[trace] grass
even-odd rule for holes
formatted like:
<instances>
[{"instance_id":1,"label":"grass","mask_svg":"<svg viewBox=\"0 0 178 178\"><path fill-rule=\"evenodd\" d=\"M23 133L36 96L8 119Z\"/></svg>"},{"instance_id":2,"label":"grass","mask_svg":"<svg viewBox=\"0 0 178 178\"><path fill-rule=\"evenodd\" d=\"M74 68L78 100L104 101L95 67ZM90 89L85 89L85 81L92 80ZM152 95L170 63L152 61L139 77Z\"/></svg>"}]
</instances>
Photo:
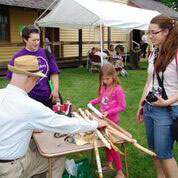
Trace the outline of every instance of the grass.
<instances>
[{"instance_id":1,"label":"grass","mask_svg":"<svg viewBox=\"0 0 178 178\"><path fill-rule=\"evenodd\" d=\"M127 106L127 110L123 113L121 113L121 117L120 126L124 128L132 134L134 138L138 141L138 143L147 148L145 132L143 124L138 124L136 118L136 114L138 106L139 101L141 97L144 86L147 76L147 70L129 70L128 73L129 73L128 77L121 77L120 80L124 89L126 94ZM69 68L61 70L60 79L60 90L64 100L69 96L70 96L75 109L80 108L85 109L88 102L97 96L98 80L98 73L89 73L86 69L81 67L82 68ZM127 144L128 152L129 178L155 178L156 176L152 160L150 156L142 152L130 144ZM74 158L75 160L79 160L85 157L91 158L91 152L85 152L81 153L74 154L67 156L70 158ZM105 156L104 149L100 149L100 153L102 165L105 165ZM114 177L117 172L114 171L110 173L104 174L104 178ZM0 78L0 88L4 87L7 83L6 79ZM175 157L178 162L178 149L175 144ZM141 65L142 67L146 68L146 62L142 62ZM99 177L96 173L94 177ZM95 167L93 170L97 169ZM124 159L123 164L124 166Z\"/></svg>"}]
</instances>

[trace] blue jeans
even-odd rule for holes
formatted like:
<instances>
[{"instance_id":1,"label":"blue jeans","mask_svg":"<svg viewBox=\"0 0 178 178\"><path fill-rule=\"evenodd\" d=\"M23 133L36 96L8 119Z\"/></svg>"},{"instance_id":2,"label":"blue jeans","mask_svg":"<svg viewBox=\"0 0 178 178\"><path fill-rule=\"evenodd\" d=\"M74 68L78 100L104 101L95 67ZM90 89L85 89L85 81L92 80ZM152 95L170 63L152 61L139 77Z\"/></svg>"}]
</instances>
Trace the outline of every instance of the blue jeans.
<instances>
[{"instance_id":1,"label":"blue jeans","mask_svg":"<svg viewBox=\"0 0 178 178\"><path fill-rule=\"evenodd\" d=\"M159 107L150 105L146 103L144 106L143 115L144 113L144 122L146 130L147 140L148 145L150 149L154 150L160 160L170 159L173 158L173 146L174 140L172 134L171 127L172 129L173 119L176 119L174 118L178 117L178 106L171 106L171 110L167 110L169 109L165 107Z\"/></svg>"}]
</instances>

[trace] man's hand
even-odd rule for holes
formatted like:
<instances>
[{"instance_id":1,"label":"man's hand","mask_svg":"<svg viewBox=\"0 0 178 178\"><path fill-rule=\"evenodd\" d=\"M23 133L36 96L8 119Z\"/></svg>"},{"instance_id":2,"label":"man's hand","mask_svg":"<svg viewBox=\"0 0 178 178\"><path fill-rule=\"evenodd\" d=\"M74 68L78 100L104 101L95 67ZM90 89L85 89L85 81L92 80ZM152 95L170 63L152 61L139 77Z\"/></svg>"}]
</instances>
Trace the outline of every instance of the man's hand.
<instances>
[{"instance_id":1,"label":"man's hand","mask_svg":"<svg viewBox=\"0 0 178 178\"><path fill-rule=\"evenodd\" d=\"M108 126L108 125L107 121L105 121L101 119L97 119L96 121L98 122L98 128L102 128Z\"/></svg>"},{"instance_id":2,"label":"man's hand","mask_svg":"<svg viewBox=\"0 0 178 178\"><path fill-rule=\"evenodd\" d=\"M42 133L44 131L40 129L35 129L34 128L33 133Z\"/></svg>"},{"instance_id":3,"label":"man's hand","mask_svg":"<svg viewBox=\"0 0 178 178\"><path fill-rule=\"evenodd\" d=\"M103 118L106 118L108 116L108 112L104 112L103 114Z\"/></svg>"}]
</instances>

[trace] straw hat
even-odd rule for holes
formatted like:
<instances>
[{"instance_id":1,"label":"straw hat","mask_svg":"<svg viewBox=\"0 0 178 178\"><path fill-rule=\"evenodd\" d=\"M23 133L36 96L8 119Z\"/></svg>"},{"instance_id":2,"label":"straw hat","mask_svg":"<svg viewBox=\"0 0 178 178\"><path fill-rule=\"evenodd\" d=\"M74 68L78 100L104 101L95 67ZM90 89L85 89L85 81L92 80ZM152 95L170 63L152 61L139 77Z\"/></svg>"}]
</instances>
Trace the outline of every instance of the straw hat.
<instances>
[{"instance_id":1,"label":"straw hat","mask_svg":"<svg viewBox=\"0 0 178 178\"><path fill-rule=\"evenodd\" d=\"M29 75L27 76L42 77L46 77L46 75L39 71L39 67L38 60L36 56L29 55L25 55L20 57L15 58L14 62L14 66L10 65L8 65L8 69L13 72L18 74Z\"/></svg>"}]
</instances>

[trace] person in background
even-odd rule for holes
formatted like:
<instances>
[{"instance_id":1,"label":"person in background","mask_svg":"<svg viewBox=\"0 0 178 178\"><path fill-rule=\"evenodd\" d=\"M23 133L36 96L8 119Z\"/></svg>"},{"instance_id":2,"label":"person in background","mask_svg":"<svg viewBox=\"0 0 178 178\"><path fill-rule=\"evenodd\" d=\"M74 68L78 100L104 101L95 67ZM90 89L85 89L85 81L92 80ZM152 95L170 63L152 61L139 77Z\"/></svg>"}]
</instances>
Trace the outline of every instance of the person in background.
<instances>
[{"instance_id":1,"label":"person in background","mask_svg":"<svg viewBox=\"0 0 178 178\"><path fill-rule=\"evenodd\" d=\"M178 171L177 164L174 158L173 152L173 148L174 140L171 129L174 121L178 116L178 76L177 65L175 57L178 49L178 24L172 18L162 15L160 15L153 18L150 23L148 31L148 36L153 44L154 46L154 50L151 54L148 61L149 62L148 71L148 77L143 93L139 106L137 114L137 118L140 123L144 121L146 131L148 146L157 154L157 158L154 158L154 161L157 173L157 178L178 178Z\"/></svg>"},{"instance_id":2,"label":"person in background","mask_svg":"<svg viewBox=\"0 0 178 178\"><path fill-rule=\"evenodd\" d=\"M120 44L115 47L116 54L115 58L116 58L123 61L124 60L122 56L124 53L124 49L123 45L120 45Z\"/></svg>"},{"instance_id":3,"label":"person in background","mask_svg":"<svg viewBox=\"0 0 178 178\"><path fill-rule=\"evenodd\" d=\"M76 118L72 118L54 113L52 110L41 103L29 97L27 94L31 91L38 81L37 79L47 77L40 70L37 57L30 55L24 55L14 59L14 65L8 65L8 68L12 73L13 71L10 83L4 89L0 89L0 129L0 178L30 178L36 174L40 174L48 170L48 159L40 155L37 149L32 150L30 146L30 141L34 130L38 129L50 132L56 132L60 134L73 134L79 132L83 132L94 131L97 127L101 127L106 126L106 122L102 120L94 121L88 121L81 119ZM65 156L57 157L52 159L52 172L53 178L62 178L63 173L65 164Z\"/></svg>"},{"instance_id":4,"label":"person in background","mask_svg":"<svg viewBox=\"0 0 178 178\"><path fill-rule=\"evenodd\" d=\"M90 52L91 55L94 55L96 52L96 47L92 47L91 51Z\"/></svg>"},{"instance_id":5,"label":"person in background","mask_svg":"<svg viewBox=\"0 0 178 178\"><path fill-rule=\"evenodd\" d=\"M124 64L122 55L124 54L124 47L121 45L117 45L115 48L115 53L112 57L111 63L115 66L114 67L118 73L119 75L123 76L127 76L128 74L126 70L124 68Z\"/></svg>"},{"instance_id":6,"label":"person in background","mask_svg":"<svg viewBox=\"0 0 178 178\"><path fill-rule=\"evenodd\" d=\"M99 76L99 82L98 97L95 99L90 101L91 105L96 105L96 104L100 105L100 109L103 114L103 117L106 117L114 122L114 123L119 124L119 113L124 111L126 108L126 104L125 95L123 90L118 79L117 73L112 64L108 63L109 64L104 64L101 68ZM112 164L113 160L116 166L117 172L116 178L123 178L125 177L122 171L122 164L120 156L121 155L112 148L111 150L107 149L106 150L107 167L103 167L103 171L112 170L113 168Z\"/></svg>"},{"instance_id":7,"label":"person in background","mask_svg":"<svg viewBox=\"0 0 178 178\"><path fill-rule=\"evenodd\" d=\"M114 55L115 57L116 53L114 45L110 45L108 50L109 54L109 56L113 57Z\"/></svg>"},{"instance_id":8,"label":"person in background","mask_svg":"<svg viewBox=\"0 0 178 178\"><path fill-rule=\"evenodd\" d=\"M42 48L40 48L40 32L39 28L33 25L29 25L25 26L22 32L22 38L25 45L25 47L21 50L15 54L10 62L10 65L14 65L14 59L21 56L26 55L32 55L37 56L40 66L40 71L46 75L48 77L44 77L40 78L35 86L28 95L32 98L42 103L52 109L53 104L60 100L59 99L58 88L59 90L59 69L56 63L56 61L54 57L49 51L48 55L45 50ZM7 80L10 80L12 76L12 72L8 70L6 77ZM54 88L52 92L50 89L49 80L53 81L53 86Z\"/></svg>"},{"instance_id":9,"label":"person in background","mask_svg":"<svg viewBox=\"0 0 178 178\"><path fill-rule=\"evenodd\" d=\"M95 55L102 57L101 56L103 57L103 64L109 63L108 62L107 58L108 56L105 52L101 52L101 49L97 47L94 49L96 50L94 54Z\"/></svg>"},{"instance_id":10,"label":"person in background","mask_svg":"<svg viewBox=\"0 0 178 178\"><path fill-rule=\"evenodd\" d=\"M142 43L141 47L142 57L145 58L147 54L148 40L147 35L144 33L142 37Z\"/></svg>"}]
</instances>

